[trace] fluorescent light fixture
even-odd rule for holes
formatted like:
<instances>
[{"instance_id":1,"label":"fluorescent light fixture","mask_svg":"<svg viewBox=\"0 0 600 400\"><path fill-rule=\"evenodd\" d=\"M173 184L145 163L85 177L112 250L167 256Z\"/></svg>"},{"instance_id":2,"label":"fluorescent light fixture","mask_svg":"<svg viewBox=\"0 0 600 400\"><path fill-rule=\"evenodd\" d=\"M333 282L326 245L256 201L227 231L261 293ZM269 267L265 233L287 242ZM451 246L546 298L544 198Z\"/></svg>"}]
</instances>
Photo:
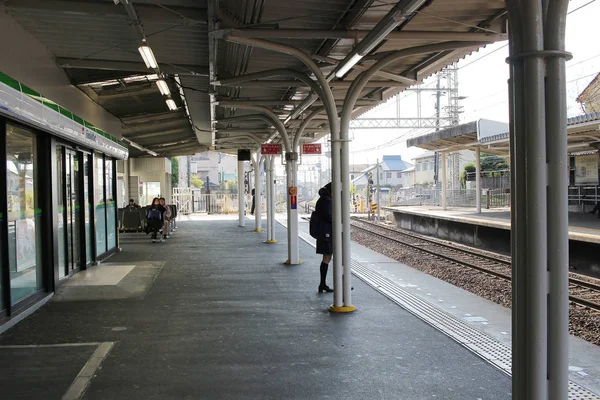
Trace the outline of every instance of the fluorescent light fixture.
<instances>
[{"instance_id":1,"label":"fluorescent light fixture","mask_svg":"<svg viewBox=\"0 0 600 400\"><path fill-rule=\"evenodd\" d=\"M156 157L157 155L158 157L158 153L152 151L130 140L126 138L121 139L127 142L133 147L141 151L147 152L149 154Z\"/></svg>"},{"instance_id":2,"label":"fluorescent light fixture","mask_svg":"<svg viewBox=\"0 0 600 400\"><path fill-rule=\"evenodd\" d=\"M354 54L348 61L344 63L340 69L336 72L336 77L340 78L344 76L350 69L360 61L363 56L359 54Z\"/></svg>"},{"instance_id":3,"label":"fluorescent light fixture","mask_svg":"<svg viewBox=\"0 0 600 400\"><path fill-rule=\"evenodd\" d=\"M144 40L141 45L138 49L144 61L147 68L149 68L156 69L158 66L157 62L155 58L152 50Z\"/></svg>"},{"instance_id":4,"label":"fluorescent light fixture","mask_svg":"<svg viewBox=\"0 0 600 400\"><path fill-rule=\"evenodd\" d=\"M166 96L170 96L171 93L169 88L165 80L161 79L159 80L157 80L156 83L162 95Z\"/></svg>"},{"instance_id":5,"label":"fluorescent light fixture","mask_svg":"<svg viewBox=\"0 0 600 400\"><path fill-rule=\"evenodd\" d=\"M169 99L166 100L166 102L168 106L168 108L172 111L177 109L176 102L175 104L174 100L169 98Z\"/></svg>"}]
</instances>

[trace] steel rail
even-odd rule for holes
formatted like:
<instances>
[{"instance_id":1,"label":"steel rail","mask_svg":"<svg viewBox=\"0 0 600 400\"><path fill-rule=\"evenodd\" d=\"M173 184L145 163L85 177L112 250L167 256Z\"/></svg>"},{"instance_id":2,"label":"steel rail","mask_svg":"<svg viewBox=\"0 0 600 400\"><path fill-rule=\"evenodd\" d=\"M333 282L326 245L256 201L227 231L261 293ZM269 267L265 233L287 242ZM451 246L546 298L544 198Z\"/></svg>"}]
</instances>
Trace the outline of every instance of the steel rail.
<instances>
[{"instance_id":1,"label":"steel rail","mask_svg":"<svg viewBox=\"0 0 600 400\"><path fill-rule=\"evenodd\" d=\"M352 226L374 235L426 253L445 260L460 264L504 280L510 282L513 278L509 275L476 265L468 261L463 260L431 250L422 247L422 245L409 243L385 235L360 226L356 224L352 224ZM510 268L511 263L506 261L482 254L466 249L458 249L447 244L408 233L380 226L367 221L358 221L358 222L393 232L397 234L420 240L444 248L457 252L465 253L469 255L478 257L505 265ZM594 302L583 298L579 296L569 295L569 300L573 303L587 307L596 311L600 311L600 303ZM600 286L574 278L569 278L569 283L575 285L587 288L596 292L600 293Z\"/></svg>"}]
</instances>

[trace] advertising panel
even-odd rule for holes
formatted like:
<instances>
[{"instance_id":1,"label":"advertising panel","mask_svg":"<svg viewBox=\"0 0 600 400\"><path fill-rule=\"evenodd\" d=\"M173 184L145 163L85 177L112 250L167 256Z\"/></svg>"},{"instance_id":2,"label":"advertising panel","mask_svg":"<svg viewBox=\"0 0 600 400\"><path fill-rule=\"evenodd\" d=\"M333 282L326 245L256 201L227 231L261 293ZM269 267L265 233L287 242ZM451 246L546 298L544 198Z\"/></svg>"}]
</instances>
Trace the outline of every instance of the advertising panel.
<instances>
[{"instance_id":1,"label":"advertising panel","mask_svg":"<svg viewBox=\"0 0 600 400\"><path fill-rule=\"evenodd\" d=\"M598 184L598 154L594 154L590 155L583 155L575 157L575 185Z\"/></svg>"}]
</instances>

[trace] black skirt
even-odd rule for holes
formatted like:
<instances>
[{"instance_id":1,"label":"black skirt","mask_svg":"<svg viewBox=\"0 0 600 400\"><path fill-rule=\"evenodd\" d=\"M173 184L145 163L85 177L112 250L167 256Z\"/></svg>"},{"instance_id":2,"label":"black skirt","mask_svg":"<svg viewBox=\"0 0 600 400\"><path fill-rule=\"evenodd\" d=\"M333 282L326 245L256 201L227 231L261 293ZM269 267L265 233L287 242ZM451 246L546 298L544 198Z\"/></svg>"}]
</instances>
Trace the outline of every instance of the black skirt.
<instances>
[{"instance_id":1,"label":"black skirt","mask_svg":"<svg viewBox=\"0 0 600 400\"><path fill-rule=\"evenodd\" d=\"M333 248L332 241L328 241L319 239L317 239L316 244L316 253L319 254L333 254Z\"/></svg>"}]
</instances>

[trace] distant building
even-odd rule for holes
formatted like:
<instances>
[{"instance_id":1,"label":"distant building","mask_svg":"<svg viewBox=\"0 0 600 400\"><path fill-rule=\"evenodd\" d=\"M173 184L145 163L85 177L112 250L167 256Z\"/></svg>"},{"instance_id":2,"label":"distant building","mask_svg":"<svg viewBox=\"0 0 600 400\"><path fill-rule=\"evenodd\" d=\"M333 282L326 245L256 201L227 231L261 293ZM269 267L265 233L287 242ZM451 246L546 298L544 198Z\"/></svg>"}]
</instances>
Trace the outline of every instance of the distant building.
<instances>
[{"instance_id":1,"label":"distant building","mask_svg":"<svg viewBox=\"0 0 600 400\"><path fill-rule=\"evenodd\" d=\"M581 93L576 100L580 103L585 114L590 114L600 112L600 72Z\"/></svg>"},{"instance_id":2,"label":"distant building","mask_svg":"<svg viewBox=\"0 0 600 400\"><path fill-rule=\"evenodd\" d=\"M237 184L237 157L229 154L210 151L198 153L189 158L190 163L189 168L191 177L195 176L205 182L209 181L211 193L221 190L226 190L228 186L230 189L233 183Z\"/></svg>"},{"instance_id":3,"label":"distant building","mask_svg":"<svg viewBox=\"0 0 600 400\"><path fill-rule=\"evenodd\" d=\"M469 150L460 150L446 155L446 176L447 188L452 189L461 189L460 174L464 169L465 165L475 162L475 156L473 151ZM413 186L418 187L430 188L434 186L435 158L435 153L431 151L427 151L413 159L415 163L414 179ZM441 162L441 156L438 154L438 182L441 181L441 173L442 169Z\"/></svg>"},{"instance_id":4,"label":"distant building","mask_svg":"<svg viewBox=\"0 0 600 400\"><path fill-rule=\"evenodd\" d=\"M413 164L402 160L401 155L388 155L383 157L379 170L379 184L388 188L401 188L409 186L412 186L413 178L412 174L410 171L414 166ZM376 165L372 165L367 167L357 173L352 181L358 190L366 189L367 183L367 176L369 172L373 174L373 181L377 183L376 169Z\"/></svg>"}]
</instances>

